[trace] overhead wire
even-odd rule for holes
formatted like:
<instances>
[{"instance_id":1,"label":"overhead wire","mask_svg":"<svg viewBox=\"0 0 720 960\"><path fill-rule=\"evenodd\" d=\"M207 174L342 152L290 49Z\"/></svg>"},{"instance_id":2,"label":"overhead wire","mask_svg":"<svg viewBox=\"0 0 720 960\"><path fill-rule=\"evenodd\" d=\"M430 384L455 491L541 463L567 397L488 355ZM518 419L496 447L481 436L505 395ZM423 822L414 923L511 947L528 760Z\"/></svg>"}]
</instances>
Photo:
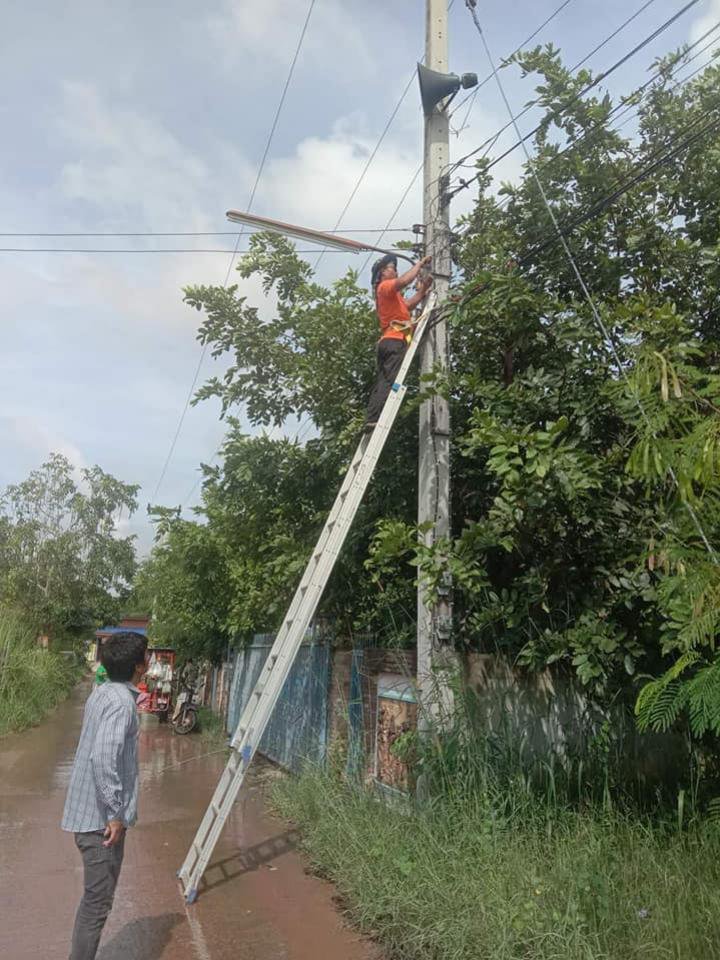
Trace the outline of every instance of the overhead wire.
<instances>
[{"instance_id":1,"label":"overhead wire","mask_svg":"<svg viewBox=\"0 0 720 960\"><path fill-rule=\"evenodd\" d=\"M202 473L201 473L186 496L183 499L179 507L181 513L193 496L198 487L202 484L204 477ZM215 459L222 453L222 446L215 451L210 459L209 464L212 464Z\"/></svg>"},{"instance_id":2,"label":"overhead wire","mask_svg":"<svg viewBox=\"0 0 720 960\"><path fill-rule=\"evenodd\" d=\"M596 203L588 210L580 213L570 221L558 232L541 243L535 246L513 262L513 269L521 269L537 259L539 255L557 245L563 237L569 237L575 229L596 218L616 200L640 183L661 166L673 160L685 149L693 146L708 133L720 128L720 114L692 134L683 138L677 137L672 141L673 147L664 154L658 157L656 151L651 162L642 167L624 181L616 183L616 189ZM466 292L459 302L465 304L473 300L489 287L490 281L483 281ZM440 308L438 312L443 316L455 309L458 301L453 301ZM698 118L681 131L686 134L703 118ZM551 260L550 267L555 262Z\"/></svg>"},{"instance_id":3,"label":"overhead wire","mask_svg":"<svg viewBox=\"0 0 720 960\"><path fill-rule=\"evenodd\" d=\"M345 214L349 208L373 161L403 102L416 78L416 72L413 71L387 121L384 128L347 201L336 222L335 230L337 230ZM508 57L512 56L538 35L556 16L570 4L573 0L564 0ZM378 244L387 233L394 232L390 225L416 181L422 170L422 165L413 175L386 227L380 233ZM467 123L477 92L492 77L491 73L481 81L476 88L463 100L459 106L464 105L469 99L473 98L463 122L463 126ZM316 271L327 249L323 248L314 265ZM372 253L366 260L361 271L363 273L372 257ZM448 11L452 9L455 0L451 0Z\"/></svg>"},{"instance_id":4,"label":"overhead wire","mask_svg":"<svg viewBox=\"0 0 720 960\"><path fill-rule=\"evenodd\" d=\"M0 237L40 237L44 238L55 237L111 237L115 238L150 237L187 237L242 236L242 231L232 231L185 231L163 232L154 231L120 232L111 231L97 232L82 231L68 232L0 232ZM326 233L361 234L376 234L389 231L378 228L350 228L339 231L335 229L322 231ZM411 228L400 227L393 228L391 232L413 233Z\"/></svg>"},{"instance_id":5,"label":"overhead wire","mask_svg":"<svg viewBox=\"0 0 720 960\"><path fill-rule=\"evenodd\" d=\"M510 59L522 50L561 12L573 1L571 0L564 0L542 23L509 54L504 58L504 62L509 62ZM479 92L493 77L492 73L489 73L462 99L453 112L456 113L467 103L471 101L469 108L463 121L458 130L453 132L460 134L466 125L471 111Z\"/></svg>"},{"instance_id":6,"label":"overhead wire","mask_svg":"<svg viewBox=\"0 0 720 960\"><path fill-rule=\"evenodd\" d=\"M225 255L230 254L234 256L250 252L250 247L244 250L231 248L106 248L96 247L92 248L78 247L0 247L0 253L68 253L91 254L218 254ZM296 254L315 254L317 249L295 249ZM335 254L339 253L347 255L349 251L340 249L332 249L327 252Z\"/></svg>"},{"instance_id":7,"label":"overhead wire","mask_svg":"<svg viewBox=\"0 0 720 960\"><path fill-rule=\"evenodd\" d=\"M345 214L349 208L361 185L401 107L408 93L416 78L416 71L413 69L398 100L393 108L375 145L350 193L349 197L337 219L334 230L329 232L333 232L338 229ZM312 269L317 270L328 248L324 247L320 252ZM449 0L448 13L452 8L456 0ZM390 231L386 230L381 231L382 237Z\"/></svg>"},{"instance_id":8,"label":"overhead wire","mask_svg":"<svg viewBox=\"0 0 720 960\"><path fill-rule=\"evenodd\" d=\"M622 362L614 339L604 322L564 235L563 235L556 217L535 167L532 157L522 137L503 84L499 76L485 33L482 28L475 8L477 0L466 0L466 5L479 34L497 85L520 142L522 143L528 168L536 183L554 229L559 238L564 251L580 288L598 327L605 341L609 346L619 372L625 381L627 388L648 428L655 435L650 419L640 398L632 389L626 369ZM718 558L694 509L686 499L684 503L692 519L696 529L707 551L714 563L718 564ZM679 491L679 483L673 468L668 471L676 487Z\"/></svg>"},{"instance_id":9,"label":"overhead wire","mask_svg":"<svg viewBox=\"0 0 720 960\"><path fill-rule=\"evenodd\" d=\"M554 163L581 146L599 132L617 132L633 119L640 115L644 98L655 89L659 89L661 85L651 86L659 79L663 82L686 68L709 48L719 42L719 38L715 37L709 41L691 57L687 57L688 53L714 33L720 29L720 20L697 40L686 48L669 70L660 68L643 84L632 92L629 96L624 98L601 119L597 121L589 128L583 131L582 135L571 140L552 158ZM686 76L680 77L669 89L675 90L689 82L712 62L716 54L714 52L709 59L698 68ZM495 205L498 211L505 209L513 199L512 195L508 195ZM620 124L608 128L608 122L615 114L617 119L631 112ZM470 224L460 237L467 235L473 229ZM638 94L642 94L639 102L637 99Z\"/></svg>"},{"instance_id":10,"label":"overhead wire","mask_svg":"<svg viewBox=\"0 0 720 960\"><path fill-rule=\"evenodd\" d=\"M340 223L347 212L372 164L404 101L415 79L415 72L413 72L390 115L351 192L336 222L332 232L338 231ZM320 252L313 267L316 272L328 248L324 247ZM389 231L380 231L381 238Z\"/></svg>"},{"instance_id":11,"label":"overhead wire","mask_svg":"<svg viewBox=\"0 0 720 960\"><path fill-rule=\"evenodd\" d=\"M571 96L561 108L561 113L579 101L583 96L626 63L657 38L701 0L689 0L686 4L608 68L602 71L579 91ZM533 107L539 103L541 98L536 98L482 144L462 158L463 162L475 155L513 125ZM646 3L582 60L571 69L571 74L590 57L612 39L650 5L655 0L646 0ZM494 157L488 168L495 165L512 153L541 129L541 122L497 157ZM466 181L451 194L453 196L479 179L482 173L478 174Z\"/></svg>"},{"instance_id":12,"label":"overhead wire","mask_svg":"<svg viewBox=\"0 0 720 960\"><path fill-rule=\"evenodd\" d=\"M630 17L621 24L607 37L580 60L571 70L576 70L614 38L631 22L656 0L645 0L644 4ZM448 170L443 173L449 175L465 161L489 144L491 146L509 125L505 125L483 144L460 159L449 165ZM541 29L565 8L569 4L563 3L510 54L504 59L509 60L539 33ZM422 171L423 164L415 171L399 202L388 221L388 230L392 223ZM456 113L473 94L469 94L454 110L450 117ZM365 260L360 272L364 272L372 258L372 253ZM479 85L483 85L491 79L494 75L490 72ZM380 234L379 243L387 230ZM691 0L691 5L699 0ZM472 181L467 181L469 186Z\"/></svg>"},{"instance_id":13,"label":"overhead wire","mask_svg":"<svg viewBox=\"0 0 720 960\"><path fill-rule=\"evenodd\" d=\"M247 207L249 212L252 205L264 168L282 110L294 73L316 0L310 0L309 5L276 111L267 138ZM207 341L203 347L170 447L154 491L152 500L156 499L174 452L200 373L208 348ZM230 260L222 288L227 288L241 239L244 233L244 227L237 237L235 248Z\"/></svg>"},{"instance_id":14,"label":"overhead wire","mask_svg":"<svg viewBox=\"0 0 720 960\"><path fill-rule=\"evenodd\" d=\"M615 189L598 200L587 210L581 212L566 222L558 235L568 236L579 226L596 218L615 201L641 182L661 166L671 161L686 148L693 145L720 124L720 112L712 119L708 120L706 116L697 117L682 128L681 134L672 138L669 144L664 144L648 156L640 170L629 177L615 183ZM556 237L550 237L532 248L528 256L534 259L555 243ZM720 108L720 97L716 104ZM704 121L704 126L696 129Z\"/></svg>"},{"instance_id":15,"label":"overhead wire","mask_svg":"<svg viewBox=\"0 0 720 960\"><path fill-rule=\"evenodd\" d=\"M647 0L644 4L597 45L569 69L569 73L573 73L586 63L596 53L609 43L654 2L654 0ZM456 166L460 166L471 157L475 155L486 147L492 146L502 134L512 126L511 121L502 126L481 145L457 161ZM519 119L540 102L540 98L536 98L529 103L517 115L515 119ZM506 63L511 58L506 58ZM492 73L488 76L492 79Z\"/></svg>"}]
</instances>

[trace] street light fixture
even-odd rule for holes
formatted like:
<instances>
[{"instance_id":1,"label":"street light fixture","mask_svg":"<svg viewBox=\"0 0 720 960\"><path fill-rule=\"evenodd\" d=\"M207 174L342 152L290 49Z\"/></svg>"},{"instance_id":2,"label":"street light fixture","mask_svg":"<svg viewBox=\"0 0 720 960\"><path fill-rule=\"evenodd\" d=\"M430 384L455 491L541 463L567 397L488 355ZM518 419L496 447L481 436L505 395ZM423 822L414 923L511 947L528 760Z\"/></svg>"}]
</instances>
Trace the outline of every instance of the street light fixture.
<instances>
[{"instance_id":1,"label":"street light fixture","mask_svg":"<svg viewBox=\"0 0 720 960\"><path fill-rule=\"evenodd\" d=\"M411 258L396 250L389 250L359 241L336 235L248 213L233 210L229 210L226 214L228 220L246 225L262 231L270 231L305 241L316 243L331 248L356 253L374 251L384 254L391 254L412 263Z\"/></svg>"}]
</instances>

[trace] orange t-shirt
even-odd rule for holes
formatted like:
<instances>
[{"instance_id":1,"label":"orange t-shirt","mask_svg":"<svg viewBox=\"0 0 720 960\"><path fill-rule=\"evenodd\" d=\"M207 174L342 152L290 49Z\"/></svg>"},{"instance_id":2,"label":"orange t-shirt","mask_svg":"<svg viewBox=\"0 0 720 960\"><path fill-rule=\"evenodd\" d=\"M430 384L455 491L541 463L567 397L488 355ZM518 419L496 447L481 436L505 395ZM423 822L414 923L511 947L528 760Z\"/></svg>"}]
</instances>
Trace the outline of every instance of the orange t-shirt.
<instances>
[{"instance_id":1,"label":"orange t-shirt","mask_svg":"<svg viewBox=\"0 0 720 960\"><path fill-rule=\"evenodd\" d=\"M381 338L404 339L408 329L402 330L393 329L393 322L409 325L411 318L405 299L396 288L394 279L389 279L381 282L376 289L376 303L381 331Z\"/></svg>"}]
</instances>

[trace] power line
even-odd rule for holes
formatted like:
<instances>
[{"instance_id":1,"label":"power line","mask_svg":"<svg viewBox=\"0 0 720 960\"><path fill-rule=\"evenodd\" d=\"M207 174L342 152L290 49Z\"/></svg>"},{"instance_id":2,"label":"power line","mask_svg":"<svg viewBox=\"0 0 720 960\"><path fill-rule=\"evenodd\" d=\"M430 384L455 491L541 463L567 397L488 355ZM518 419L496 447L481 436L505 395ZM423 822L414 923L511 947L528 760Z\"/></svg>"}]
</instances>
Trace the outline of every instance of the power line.
<instances>
[{"instance_id":1,"label":"power line","mask_svg":"<svg viewBox=\"0 0 720 960\"><path fill-rule=\"evenodd\" d=\"M44 238L57 237L110 237L114 238L149 237L161 237L165 238L178 237L189 237L242 236L242 231L217 231L195 232L186 231L166 232L145 231L133 232L81 232L0 232L0 237L40 237ZM321 231L327 233L358 234L376 234L390 232L397 232L412 233L411 228L402 228L398 227L388 231L381 228L357 228L340 230L336 229Z\"/></svg>"},{"instance_id":2,"label":"power line","mask_svg":"<svg viewBox=\"0 0 720 960\"><path fill-rule=\"evenodd\" d=\"M250 252L250 248L242 250L231 248L95 248L65 247L0 247L0 253L54 253L77 254L205 254L235 255ZM294 250L298 254L317 254L317 248ZM332 249L328 253L348 254L348 250Z\"/></svg>"},{"instance_id":3,"label":"power line","mask_svg":"<svg viewBox=\"0 0 720 960\"><path fill-rule=\"evenodd\" d=\"M518 259L512 258L514 262L513 269L521 269L529 264L546 250L556 246L562 237L569 237L576 228L596 218L616 200L645 179L658 168L674 159L687 148L691 148L706 135L720 128L720 115L708 122L699 130L688 136L688 132L697 126L707 116L701 116L692 121L670 140L670 144L660 148L647 158L651 161L644 166L636 165L637 172L630 177L616 182L616 189L593 205L590 209L580 213L565 225L559 233L533 247ZM480 296L490 285L490 281L485 281L467 291L458 303L464 304ZM457 308L458 301L453 301L439 308L439 313L446 314ZM714 55L709 60L681 82L685 83L704 68L713 60ZM664 154L660 152L668 146L673 147ZM715 103L720 107L720 97ZM551 267L557 261L551 261Z\"/></svg>"},{"instance_id":4,"label":"power line","mask_svg":"<svg viewBox=\"0 0 720 960\"><path fill-rule=\"evenodd\" d=\"M644 4L602 41L580 60L570 68L569 72L573 73L586 63L591 57L611 41L651 4L655 0L647 0ZM492 146L497 140L501 134L511 127L513 123L509 122L501 127L479 147L467 154L455 164L455 168L463 163L487 146ZM540 98L536 98L525 106L514 119L519 119L527 113L531 108L539 103Z\"/></svg>"},{"instance_id":5,"label":"power line","mask_svg":"<svg viewBox=\"0 0 720 960\"><path fill-rule=\"evenodd\" d=\"M387 121L350 194L337 220L332 232L336 232L343 218L355 197L391 126L415 79L415 72L410 77L401 95ZM313 269L317 270L328 248L323 248L318 256ZM380 231L380 237L384 236L387 231Z\"/></svg>"},{"instance_id":6,"label":"power line","mask_svg":"<svg viewBox=\"0 0 720 960\"><path fill-rule=\"evenodd\" d=\"M571 0L564 0L542 23L509 54L504 59L505 63L509 62L511 58L522 50L561 12L573 1ZM451 116L458 112L468 101L472 100L472 102L458 132L461 132L464 127L467 123L468 118L476 97L481 88L493 78L493 74L489 73L478 83L476 87L462 99L451 115Z\"/></svg>"},{"instance_id":7,"label":"power line","mask_svg":"<svg viewBox=\"0 0 720 960\"><path fill-rule=\"evenodd\" d=\"M349 208L380 148L391 126L415 79L416 75L414 71L410 76L377 141L356 182L351 191L350 195L337 219L333 232L337 231L342 219ZM312 269L317 270L328 248L322 248ZM384 236L387 231L380 231L380 239Z\"/></svg>"},{"instance_id":8,"label":"power line","mask_svg":"<svg viewBox=\"0 0 720 960\"><path fill-rule=\"evenodd\" d=\"M575 229L596 218L616 200L645 179L659 167L673 160L684 150L693 146L708 133L720 128L720 115L707 122L702 128L691 135L683 138L676 136L670 143L675 145L663 155L657 157L657 151L651 157L655 157L652 162L642 167L632 176L623 181L619 181L615 189L587 210L580 213L570 221L555 235L530 249L515 262L514 269L522 269L547 250L558 245L561 239L569 237ZM490 281L485 281L467 292L462 298L460 302L464 304L480 296L490 285ZM686 134L706 117L701 117L691 122L681 132ZM450 311L458 305L452 303L440 309Z\"/></svg>"},{"instance_id":9,"label":"power line","mask_svg":"<svg viewBox=\"0 0 720 960\"><path fill-rule=\"evenodd\" d=\"M528 167L536 183L553 226L559 238L566 256L605 342L609 344L620 374L625 381L630 394L633 398L643 419L651 431L655 435L647 412L639 396L632 391L627 372L621 360L613 338L603 321L592 295L582 275L572 252L563 234L536 170L534 162L522 137L504 88L499 76L484 32L480 24L475 8L477 0L466 0L466 4L479 34L499 90L520 142L522 143ZM713 562L718 563L716 555L691 504L686 501L685 504L693 520L697 530ZM669 473L679 491L679 484L672 466Z\"/></svg>"},{"instance_id":10,"label":"power line","mask_svg":"<svg viewBox=\"0 0 720 960\"><path fill-rule=\"evenodd\" d=\"M199 486L203 483L205 477L201 474L195 482L189 492L181 502L179 510L182 511L185 506L190 500ZM222 453L222 446L215 451L210 459L210 464Z\"/></svg>"},{"instance_id":11,"label":"power line","mask_svg":"<svg viewBox=\"0 0 720 960\"><path fill-rule=\"evenodd\" d=\"M638 15L655 0L646 0L645 4L638 11L622 24L609 36L574 66L572 70L576 69L584 63L623 29ZM529 42L556 16L567 6L570 0L566 1L552 12L549 17L524 40L506 59L508 60L518 52ZM390 225L405 201L422 170L422 164L414 173L399 202L388 221L387 230L380 234L380 239L389 229ZM507 129L507 124L484 144L450 166L450 173L486 145L494 143L500 133ZM450 117L455 115L476 91L474 89L455 109L450 115ZM482 86L492 78L494 74L490 73L481 82L478 87ZM364 262L361 273L365 270L373 255L369 255ZM467 122L468 113L463 123ZM467 182L469 187L472 180Z\"/></svg>"},{"instance_id":12,"label":"power line","mask_svg":"<svg viewBox=\"0 0 720 960\"><path fill-rule=\"evenodd\" d=\"M316 0L311 0L308 9L294 54L266 142L253 187L250 196L247 209L251 209L279 119L293 76L295 68L303 43ZM180 434L208 348L207 341L203 346L198 364L186 399L164 464L153 494L153 500L155 500L165 476ZM244 227L237 237L234 251L230 259L223 287L227 287L234 264L240 241L244 233Z\"/></svg>"},{"instance_id":13,"label":"power line","mask_svg":"<svg viewBox=\"0 0 720 960\"><path fill-rule=\"evenodd\" d=\"M553 158L553 163L579 147L599 131L616 132L641 113L642 107L638 106L637 95L642 93L641 101L653 90L652 86L658 78L665 80L673 76L674 71L684 69L711 47L719 41L717 37L710 40L691 57L687 57L688 53L714 33L720 29L720 20L697 40L686 48L667 72L661 67L650 78L627 97L623 98L607 115L595 123L580 136L570 141ZM715 55L713 54L706 62L686 76L678 79L671 89L675 90L688 82L711 63ZM613 115L617 114L616 119L634 110L621 124L614 127L607 127L608 122ZM495 206L497 210L504 210L512 200L512 196L507 196ZM467 235L471 229L470 225L461 236Z\"/></svg>"},{"instance_id":14,"label":"power line","mask_svg":"<svg viewBox=\"0 0 720 960\"><path fill-rule=\"evenodd\" d=\"M697 4L700 0L690 0L684 6L611 66L599 74L581 90L570 98L562 108L562 113L580 100L583 96L627 62L666 30L690 9ZM539 97L528 105L482 144L464 157L455 165L454 169L486 146L494 141L539 102ZM647 0L643 5L590 53L570 70L571 73L597 52L646 9L655 0ZM493 160L489 166L493 166L505 158L524 142L533 136L541 129L542 123L535 126L532 130ZM482 173L478 173L452 194L453 195L479 179Z\"/></svg>"},{"instance_id":15,"label":"power line","mask_svg":"<svg viewBox=\"0 0 720 960\"><path fill-rule=\"evenodd\" d=\"M404 203L406 199L423 169L423 163L421 163L414 173L401 198L390 217L387 226L388 230L390 225ZM363 273L367 267L374 254L371 252L364 262L360 272ZM384 231L379 235L378 244L380 243L386 231Z\"/></svg>"},{"instance_id":16,"label":"power line","mask_svg":"<svg viewBox=\"0 0 720 960\"><path fill-rule=\"evenodd\" d=\"M416 77L416 71L413 70L396 104L390 114L381 133L342 210L337 219L334 230L328 232L336 232L345 214L349 208L380 148L390 128ZM316 271L328 248L323 248L320 253L314 265ZM456 0L449 0L448 13L452 8ZM390 231L386 229L379 232L381 237Z\"/></svg>"},{"instance_id":17,"label":"power line","mask_svg":"<svg viewBox=\"0 0 720 960\"><path fill-rule=\"evenodd\" d=\"M594 219L614 202L643 180L661 166L673 159L686 148L692 146L708 133L720 127L720 116L716 116L693 134L682 139L673 149L658 157L659 150L650 156L651 161L636 174L621 184L616 189L596 203L587 211L573 219L559 232L558 237L565 238L579 226ZM550 246L554 245L556 238L550 238L531 251L533 258ZM693 121L685 127L682 133L686 134L699 123L707 119L704 115ZM674 138L670 143L676 143L678 138Z\"/></svg>"}]
</instances>

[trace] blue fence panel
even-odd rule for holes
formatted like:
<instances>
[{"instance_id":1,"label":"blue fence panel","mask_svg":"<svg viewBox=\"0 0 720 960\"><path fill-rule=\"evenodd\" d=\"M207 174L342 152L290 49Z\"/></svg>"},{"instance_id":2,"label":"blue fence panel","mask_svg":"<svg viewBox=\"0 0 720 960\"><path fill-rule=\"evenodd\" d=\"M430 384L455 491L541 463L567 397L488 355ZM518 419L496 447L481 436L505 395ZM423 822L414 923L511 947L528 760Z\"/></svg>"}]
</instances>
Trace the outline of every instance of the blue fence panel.
<instances>
[{"instance_id":1,"label":"blue fence panel","mask_svg":"<svg viewBox=\"0 0 720 960\"><path fill-rule=\"evenodd\" d=\"M259 746L259 752L292 771L298 771L306 760L321 764L326 757L330 659L330 648L328 644L307 643L300 648ZM228 732L234 732L242 712L250 697L272 646L272 637L257 636L252 645L238 652L232 679L228 709Z\"/></svg>"},{"instance_id":2,"label":"blue fence panel","mask_svg":"<svg viewBox=\"0 0 720 960\"><path fill-rule=\"evenodd\" d=\"M361 778L363 769L365 748L364 739L365 725L362 674L364 663L364 649L358 647L352 651L350 680L350 692L348 706L348 750L346 770L349 777L355 779Z\"/></svg>"}]
</instances>

